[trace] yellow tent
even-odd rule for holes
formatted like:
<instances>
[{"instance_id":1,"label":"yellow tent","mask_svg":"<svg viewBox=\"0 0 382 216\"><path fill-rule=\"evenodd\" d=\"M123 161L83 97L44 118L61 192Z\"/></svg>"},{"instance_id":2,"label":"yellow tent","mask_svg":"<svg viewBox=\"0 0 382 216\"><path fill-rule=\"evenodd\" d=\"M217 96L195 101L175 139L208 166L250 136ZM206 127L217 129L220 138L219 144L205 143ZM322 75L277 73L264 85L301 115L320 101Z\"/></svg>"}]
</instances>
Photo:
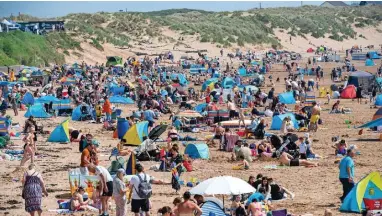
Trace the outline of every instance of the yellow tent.
<instances>
[{"instance_id":1,"label":"yellow tent","mask_svg":"<svg viewBox=\"0 0 382 216\"><path fill-rule=\"evenodd\" d=\"M122 138L126 140L126 144L129 145L140 145L144 140L143 138L148 136L148 121L144 121L133 125L131 128L130 127Z\"/></svg>"}]
</instances>

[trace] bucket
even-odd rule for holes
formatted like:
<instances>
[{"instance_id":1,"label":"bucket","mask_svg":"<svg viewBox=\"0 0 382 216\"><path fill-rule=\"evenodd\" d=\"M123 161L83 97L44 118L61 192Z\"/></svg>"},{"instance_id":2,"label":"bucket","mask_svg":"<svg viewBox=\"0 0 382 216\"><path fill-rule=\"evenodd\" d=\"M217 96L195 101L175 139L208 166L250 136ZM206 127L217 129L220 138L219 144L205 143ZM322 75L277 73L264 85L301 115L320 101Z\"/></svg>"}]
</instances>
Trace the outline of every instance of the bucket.
<instances>
[{"instance_id":1,"label":"bucket","mask_svg":"<svg viewBox=\"0 0 382 216\"><path fill-rule=\"evenodd\" d=\"M124 118L118 118L117 121L117 126L118 138L121 139L122 139L125 134L129 128L129 126L128 121Z\"/></svg>"}]
</instances>

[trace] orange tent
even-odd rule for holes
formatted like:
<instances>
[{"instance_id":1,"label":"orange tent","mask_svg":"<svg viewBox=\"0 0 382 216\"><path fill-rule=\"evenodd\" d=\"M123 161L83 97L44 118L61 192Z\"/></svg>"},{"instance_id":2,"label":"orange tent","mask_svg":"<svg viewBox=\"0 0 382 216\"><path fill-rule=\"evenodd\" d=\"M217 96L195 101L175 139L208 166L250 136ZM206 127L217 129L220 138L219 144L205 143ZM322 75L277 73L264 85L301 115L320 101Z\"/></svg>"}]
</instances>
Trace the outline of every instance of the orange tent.
<instances>
[{"instance_id":1,"label":"orange tent","mask_svg":"<svg viewBox=\"0 0 382 216\"><path fill-rule=\"evenodd\" d=\"M356 87L353 85L348 85L341 93L341 98L346 99L351 99L356 98Z\"/></svg>"}]
</instances>

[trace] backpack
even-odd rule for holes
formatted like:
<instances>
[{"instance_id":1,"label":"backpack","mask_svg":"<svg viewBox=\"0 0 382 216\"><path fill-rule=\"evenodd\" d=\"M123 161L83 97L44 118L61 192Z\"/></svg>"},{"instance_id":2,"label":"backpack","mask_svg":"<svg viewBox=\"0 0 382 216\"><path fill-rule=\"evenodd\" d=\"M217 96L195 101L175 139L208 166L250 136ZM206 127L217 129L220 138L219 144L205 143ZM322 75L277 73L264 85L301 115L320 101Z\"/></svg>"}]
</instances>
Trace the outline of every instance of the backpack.
<instances>
[{"instance_id":1,"label":"backpack","mask_svg":"<svg viewBox=\"0 0 382 216\"><path fill-rule=\"evenodd\" d=\"M143 199L149 199L151 197L152 193L152 187L149 181L147 181L147 176L148 175L144 174L144 178L142 181L142 177L138 174L136 175L138 176L140 183L139 181L138 189L137 189L134 187L138 196Z\"/></svg>"}]
</instances>

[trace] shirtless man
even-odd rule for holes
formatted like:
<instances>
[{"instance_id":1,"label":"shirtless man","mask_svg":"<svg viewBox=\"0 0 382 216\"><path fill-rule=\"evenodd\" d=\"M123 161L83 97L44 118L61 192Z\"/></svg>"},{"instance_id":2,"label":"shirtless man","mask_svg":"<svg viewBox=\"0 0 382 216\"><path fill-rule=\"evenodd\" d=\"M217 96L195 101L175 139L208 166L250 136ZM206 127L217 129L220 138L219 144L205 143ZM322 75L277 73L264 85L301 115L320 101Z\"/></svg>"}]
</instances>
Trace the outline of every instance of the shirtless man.
<instances>
[{"instance_id":1,"label":"shirtless man","mask_svg":"<svg viewBox=\"0 0 382 216\"><path fill-rule=\"evenodd\" d=\"M285 152L283 152L280 157L279 160L279 161L281 165L290 166L298 166L313 167L317 167L318 165L319 164L315 163L305 160L299 159L295 159L289 154Z\"/></svg>"},{"instance_id":2,"label":"shirtless man","mask_svg":"<svg viewBox=\"0 0 382 216\"><path fill-rule=\"evenodd\" d=\"M183 198L184 201L178 204L177 207L177 208L174 213L175 213L176 216L200 216L202 215L202 211L196 203L190 200L191 199L191 195L188 191L184 193ZM196 211L196 215L195 213Z\"/></svg>"},{"instance_id":3,"label":"shirtless man","mask_svg":"<svg viewBox=\"0 0 382 216\"><path fill-rule=\"evenodd\" d=\"M310 117L309 131L313 131L316 132L318 128L318 122L320 118L320 113L321 109L317 104L316 102L312 102L313 107L312 110L311 119Z\"/></svg>"}]
</instances>

